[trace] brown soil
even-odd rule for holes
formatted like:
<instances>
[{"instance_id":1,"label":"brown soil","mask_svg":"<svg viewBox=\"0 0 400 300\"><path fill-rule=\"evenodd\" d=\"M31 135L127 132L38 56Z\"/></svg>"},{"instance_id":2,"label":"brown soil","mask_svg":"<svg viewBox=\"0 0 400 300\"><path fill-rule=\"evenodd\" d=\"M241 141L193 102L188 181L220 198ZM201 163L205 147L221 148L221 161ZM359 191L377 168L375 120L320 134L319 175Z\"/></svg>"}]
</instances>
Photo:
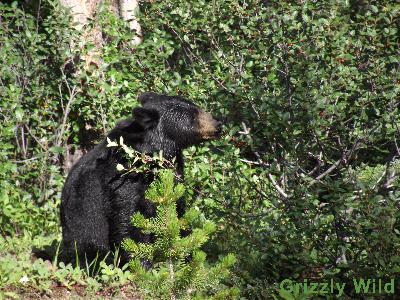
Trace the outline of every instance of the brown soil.
<instances>
[{"instance_id":1,"label":"brown soil","mask_svg":"<svg viewBox=\"0 0 400 300\"><path fill-rule=\"evenodd\" d=\"M40 299L50 300L51 299L63 300L70 299L117 299L126 300L124 299L135 300L142 300L143 298L138 294L133 285L126 285L119 288L109 288L103 289L95 293L91 293L87 291L85 286L79 285L74 285L71 290L66 287L55 284L51 287L51 292L43 293L27 288L8 288L2 291L0 289L0 299L2 299L2 292L5 299L19 299L23 300ZM13 297L12 294L17 295L17 297Z\"/></svg>"}]
</instances>

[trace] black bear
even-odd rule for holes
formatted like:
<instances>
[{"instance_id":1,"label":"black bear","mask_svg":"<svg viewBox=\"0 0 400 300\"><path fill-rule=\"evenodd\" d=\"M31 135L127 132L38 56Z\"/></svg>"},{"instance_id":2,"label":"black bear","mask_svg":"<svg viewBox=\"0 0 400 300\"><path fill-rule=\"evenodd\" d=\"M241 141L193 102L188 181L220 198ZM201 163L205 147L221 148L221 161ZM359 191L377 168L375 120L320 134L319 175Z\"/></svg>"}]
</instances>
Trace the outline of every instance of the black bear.
<instances>
[{"instance_id":1,"label":"black bear","mask_svg":"<svg viewBox=\"0 0 400 300\"><path fill-rule=\"evenodd\" d=\"M92 261L98 254L100 258L113 251L124 239L128 237L141 242L150 242L150 237L141 233L139 228L133 228L130 222L130 218L134 212L138 211L149 217L155 215L155 208L144 196L145 191L152 179L140 173L131 173L124 177L116 169L117 164L123 162L123 157L112 148L108 148L106 139L81 158L72 168L66 180L63 190L61 200L62 252L61 259L67 262L74 262L77 256L81 263ZM110 140L118 140L122 136L125 144L142 153L150 154L162 151L165 158L175 162L176 173L182 177L184 164L182 154L182 150L187 147L218 136L222 125L210 115L191 102L180 97L163 95L152 93L145 93L138 97L142 106L133 109L132 118L120 122L107 136ZM182 200L178 205L178 215L183 215L184 205ZM127 254L123 252L121 257L124 264L128 259Z\"/></svg>"}]
</instances>

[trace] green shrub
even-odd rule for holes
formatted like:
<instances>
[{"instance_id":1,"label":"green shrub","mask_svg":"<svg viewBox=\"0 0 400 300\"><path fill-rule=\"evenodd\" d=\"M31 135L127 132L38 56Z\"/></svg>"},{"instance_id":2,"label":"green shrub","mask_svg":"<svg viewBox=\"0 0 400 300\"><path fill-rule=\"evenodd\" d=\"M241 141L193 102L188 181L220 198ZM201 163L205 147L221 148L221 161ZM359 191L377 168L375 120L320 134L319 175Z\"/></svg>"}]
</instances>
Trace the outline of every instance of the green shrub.
<instances>
[{"instance_id":1,"label":"green shrub","mask_svg":"<svg viewBox=\"0 0 400 300\"><path fill-rule=\"evenodd\" d=\"M395 165L398 156L399 116L398 106L399 82L399 65L396 57L399 9L393 2L370 3L354 1L323 1L302 3L262 1L198 1L194 3L183 1L144 3L141 20L145 40L132 55L133 74L154 91L183 94L225 115L232 126L230 137L211 146L206 146L196 152L190 151L186 179L199 196L195 202L206 215L218 223L219 234L209 245L209 253L238 252L237 280L245 285L244 293L251 298L262 298L273 291L284 278L334 278L351 283L352 278L360 276L390 277L397 274L399 253L398 216L399 182ZM365 185L365 172L371 172L370 185Z\"/></svg>"},{"instance_id":2,"label":"green shrub","mask_svg":"<svg viewBox=\"0 0 400 300\"><path fill-rule=\"evenodd\" d=\"M69 50L69 42L76 35L69 25L70 19L62 15L64 11L53 1L43 1L43 15L27 12L18 7L17 0L12 5L0 4L1 21L0 26L0 59L2 63L0 67L1 78L0 83L0 132L2 139L0 146L0 200L2 213L0 213L0 225L2 233L20 232L25 228L33 232L54 231L58 226L56 207L61 191L63 181L61 165L61 159L68 123L61 126L64 113L66 84L69 84L63 73L65 64L73 55Z\"/></svg>"}]
</instances>

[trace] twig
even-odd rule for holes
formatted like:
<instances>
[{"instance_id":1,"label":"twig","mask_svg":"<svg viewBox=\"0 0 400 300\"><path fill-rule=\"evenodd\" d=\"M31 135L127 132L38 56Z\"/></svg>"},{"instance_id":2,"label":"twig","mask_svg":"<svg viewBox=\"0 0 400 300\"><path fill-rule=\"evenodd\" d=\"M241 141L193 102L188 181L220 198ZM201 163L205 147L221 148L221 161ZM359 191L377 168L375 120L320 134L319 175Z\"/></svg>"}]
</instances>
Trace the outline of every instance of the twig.
<instances>
[{"instance_id":1,"label":"twig","mask_svg":"<svg viewBox=\"0 0 400 300\"><path fill-rule=\"evenodd\" d=\"M343 158L340 159L333 163L331 167L329 168L324 172L318 176L316 177L315 181L319 181L320 180L329 174L340 165L340 164L343 160Z\"/></svg>"},{"instance_id":2,"label":"twig","mask_svg":"<svg viewBox=\"0 0 400 300\"><path fill-rule=\"evenodd\" d=\"M239 173L240 171L243 179L244 178L249 184L252 184L253 189L262 197L266 199L268 199L268 196L262 191L258 188L254 182L251 182L239 169Z\"/></svg>"},{"instance_id":3,"label":"twig","mask_svg":"<svg viewBox=\"0 0 400 300\"><path fill-rule=\"evenodd\" d=\"M376 189L384 178L388 178L387 177L389 170L389 166L387 162L385 169L382 173L382 174L376 182L372 188L374 190Z\"/></svg>"},{"instance_id":4,"label":"twig","mask_svg":"<svg viewBox=\"0 0 400 300\"><path fill-rule=\"evenodd\" d=\"M107 121L106 123L106 117L104 113L104 110L100 102L100 107L99 105L101 112L101 116L103 129L103 133L106 134L107 132L106 125Z\"/></svg>"},{"instance_id":5,"label":"twig","mask_svg":"<svg viewBox=\"0 0 400 300\"><path fill-rule=\"evenodd\" d=\"M392 175L389 177L387 181L383 184L383 188L388 189L391 187L394 182L398 179L399 175L399 174L394 171L393 171Z\"/></svg>"},{"instance_id":6,"label":"twig","mask_svg":"<svg viewBox=\"0 0 400 300\"><path fill-rule=\"evenodd\" d=\"M17 143L17 148L20 148L21 147L19 142L18 133L19 126L16 126L14 131L15 135L16 145Z\"/></svg>"},{"instance_id":7,"label":"twig","mask_svg":"<svg viewBox=\"0 0 400 300\"><path fill-rule=\"evenodd\" d=\"M21 136L22 148L21 148L22 150L23 158L26 158L27 152L27 146L25 142L25 139L24 126L21 126Z\"/></svg>"},{"instance_id":8,"label":"twig","mask_svg":"<svg viewBox=\"0 0 400 300\"><path fill-rule=\"evenodd\" d=\"M243 128L243 131L240 131L238 132L239 134L248 135L250 134L250 129L248 128L247 127L245 123L243 121L241 124Z\"/></svg>"},{"instance_id":9,"label":"twig","mask_svg":"<svg viewBox=\"0 0 400 300\"><path fill-rule=\"evenodd\" d=\"M175 279L174 277L174 273L172 261L170 258L168 262L169 270L170 280L172 284L173 287ZM174 292L175 291L172 291L170 297L171 300L175 300L176 298Z\"/></svg>"},{"instance_id":10,"label":"twig","mask_svg":"<svg viewBox=\"0 0 400 300\"><path fill-rule=\"evenodd\" d=\"M10 162L15 163L23 163L34 160L38 159L38 157L33 157L23 160L13 160Z\"/></svg>"},{"instance_id":11,"label":"twig","mask_svg":"<svg viewBox=\"0 0 400 300\"><path fill-rule=\"evenodd\" d=\"M241 159L239 160L245 163L251 164L258 165L266 167L269 167L270 165L264 162L257 161L253 161L245 159Z\"/></svg>"},{"instance_id":12,"label":"twig","mask_svg":"<svg viewBox=\"0 0 400 300\"><path fill-rule=\"evenodd\" d=\"M75 99L76 93L77 95L76 87L75 85L71 88L69 84L64 75L63 70L61 70L64 76L64 81L68 90L69 94L69 98L67 103L65 107L62 105L63 108L63 117L62 122L59 133L56 139L56 144L57 146L61 146L63 137L66 129L66 126L72 103ZM60 90L60 95L61 99L62 101L62 96L61 92ZM61 104L62 104L62 102L61 100Z\"/></svg>"},{"instance_id":13,"label":"twig","mask_svg":"<svg viewBox=\"0 0 400 300\"><path fill-rule=\"evenodd\" d=\"M40 17L41 3L43 1L39 0L37 11L36 22L36 35L38 35L39 29L39 19Z\"/></svg>"},{"instance_id":14,"label":"twig","mask_svg":"<svg viewBox=\"0 0 400 300\"><path fill-rule=\"evenodd\" d=\"M313 185L314 184L322 179L328 175L333 171L343 162L345 162L347 165L348 160L352 157L353 153L358 149L361 143L361 140L357 140L350 151L344 150L341 159L338 160L333 163L326 171L319 175L313 180L310 182L309 186Z\"/></svg>"},{"instance_id":15,"label":"twig","mask_svg":"<svg viewBox=\"0 0 400 300\"><path fill-rule=\"evenodd\" d=\"M25 128L29 131L28 132L37 143L42 149L45 153L47 151L47 147L44 146L39 140L32 132L29 127L25 124Z\"/></svg>"},{"instance_id":16,"label":"twig","mask_svg":"<svg viewBox=\"0 0 400 300\"><path fill-rule=\"evenodd\" d=\"M271 174L268 174L268 178L269 178L271 182L274 187L279 193L280 194L286 199L288 198L288 196L283 190L277 183Z\"/></svg>"}]
</instances>

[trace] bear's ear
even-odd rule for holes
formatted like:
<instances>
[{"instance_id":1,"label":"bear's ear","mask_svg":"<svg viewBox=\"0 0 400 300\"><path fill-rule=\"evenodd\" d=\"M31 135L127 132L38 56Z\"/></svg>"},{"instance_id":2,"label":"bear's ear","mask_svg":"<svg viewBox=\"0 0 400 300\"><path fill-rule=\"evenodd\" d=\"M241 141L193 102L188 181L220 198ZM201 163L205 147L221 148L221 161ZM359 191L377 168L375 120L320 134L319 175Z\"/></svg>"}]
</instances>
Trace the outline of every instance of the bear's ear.
<instances>
[{"instance_id":1,"label":"bear's ear","mask_svg":"<svg viewBox=\"0 0 400 300\"><path fill-rule=\"evenodd\" d=\"M159 96L159 95L153 92L146 92L139 95L138 99L140 103L141 103L143 107L146 103L147 102L157 99Z\"/></svg>"},{"instance_id":2,"label":"bear's ear","mask_svg":"<svg viewBox=\"0 0 400 300\"><path fill-rule=\"evenodd\" d=\"M119 122L116 125L110 132L107 137L111 139L112 140L119 139L122 135L124 139L128 144L132 144L137 141L141 139L144 135L145 134L141 125L137 123L134 119L128 119Z\"/></svg>"},{"instance_id":3,"label":"bear's ear","mask_svg":"<svg viewBox=\"0 0 400 300\"><path fill-rule=\"evenodd\" d=\"M154 109L150 109L139 107L135 108L134 107L132 114L136 122L146 130L151 129L157 126L159 119L159 113Z\"/></svg>"}]
</instances>

